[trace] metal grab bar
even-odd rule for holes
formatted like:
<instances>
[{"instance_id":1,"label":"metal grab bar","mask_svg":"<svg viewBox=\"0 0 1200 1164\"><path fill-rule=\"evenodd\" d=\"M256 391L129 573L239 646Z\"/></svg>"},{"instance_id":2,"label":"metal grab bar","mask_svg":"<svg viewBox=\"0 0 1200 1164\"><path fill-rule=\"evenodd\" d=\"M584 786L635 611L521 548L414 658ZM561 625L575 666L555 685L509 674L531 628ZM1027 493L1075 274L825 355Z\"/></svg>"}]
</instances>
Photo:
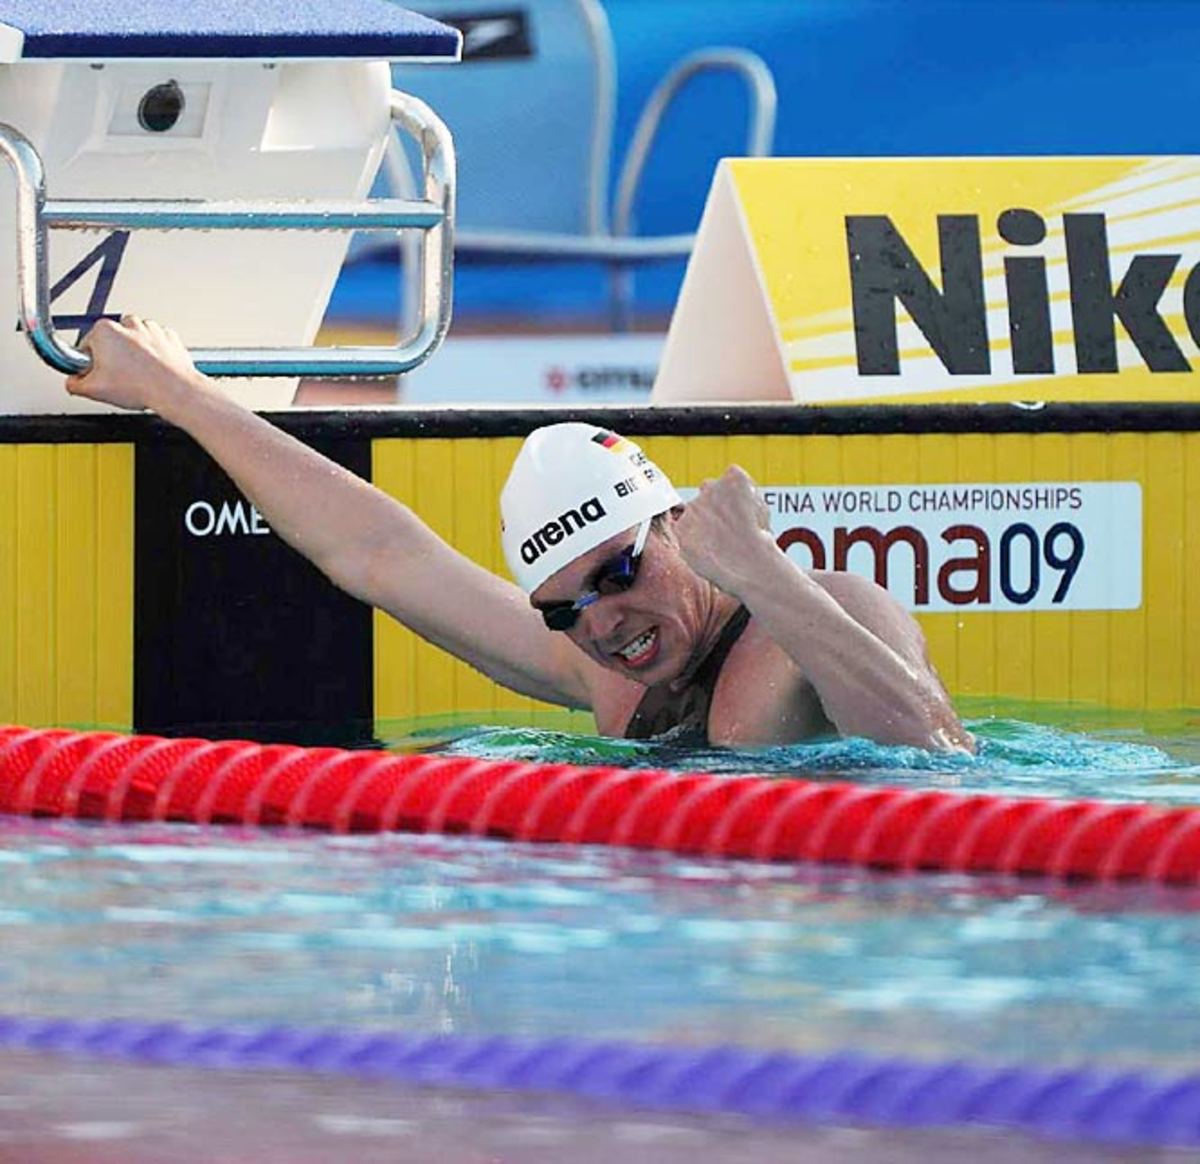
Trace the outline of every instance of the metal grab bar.
<instances>
[{"instance_id":1,"label":"metal grab bar","mask_svg":"<svg viewBox=\"0 0 1200 1164\"><path fill-rule=\"evenodd\" d=\"M702 72L731 71L745 82L750 100L749 123L747 129L746 156L764 156L771 151L777 108L777 93L771 70L758 55L748 50L733 48L699 50L680 61L652 92L639 118L619 178L613 218L613 235L628 236L633 227L633 206L645 164L665 113L683 87L694 77Z\"/></svg>"},{"instance_id":2,"label":"metal grab bar","mask_svg":"<svg viewBox=\"0 0 1200 1164\"><path fill-rule=\"evenodd\" d=\"M43 219L48 227L64 229L272 229L318 231L418 227L426 230L443 222L442 210L423 200L384 200L323 202L306 200L300 203L274 202L179 200L148 201L132 200L47 202L43 209Z\"/></svg>"},{"instance_id":3,"label":"metal grab bar","mask_svg":"<svg viewBox=\"0 0 1200 1164\"><path fill-rule=\"evenodd\" d=\"M665 113L686 84L702 72L729 71L740 77L745 84L749 98L749 112L745 153L752 157L768 155L771 151L777 111L777 91L771 70L757 54L741 48L715 48L696 52L683 59L654 89L636 124L632 140L619 176L614 207L612 235L623 242L629 239L634 225L634 205L644 169ZM614 266L609 275L612 330L622 332L628 330L633 296L632 272L626 267Z\"/></svg>"},{"instance_id":4,"label":"metal grab bar","mask_svg":"<svg viewBox=\"0 0 1200 1164\"><path fill-rule=\"evenodd\" d=\"M58 338L51 317L47 230L92 228L306 230L419 229L423 232L421 255L421 310L412 331L395 346L228 348L191 349L198 370L216 376L300 376L381 377L401 374L419 365L440 345L449 327L452 301L455 153L450 133L429 107L415 97L393 90L390 97L390 116L422 149L425 198L417 200L336 201L324 202L77 200L47 201L43 163L33 145L17 129L0 123L0 155L13 169L16 180L17 280L19 320L32 346L43 361L64 374L84 373L91 365L90 356Z\"/></svg>"}]
</instances>

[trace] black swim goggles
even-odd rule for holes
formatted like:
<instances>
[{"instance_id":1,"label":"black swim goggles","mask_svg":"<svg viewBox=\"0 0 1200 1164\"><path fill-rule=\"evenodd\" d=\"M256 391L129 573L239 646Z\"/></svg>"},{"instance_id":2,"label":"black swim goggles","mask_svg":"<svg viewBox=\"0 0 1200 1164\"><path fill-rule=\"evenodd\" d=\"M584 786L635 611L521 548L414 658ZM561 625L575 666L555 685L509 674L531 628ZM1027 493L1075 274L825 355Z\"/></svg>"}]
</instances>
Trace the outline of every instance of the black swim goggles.
<instances>
[{"instance_id":1,"label":"black swim goggles","mask_svg":"<svg viewBox=\"0 0 1200 1164\"><path fill-rule=\"evenodd\" d=\"M575 600L535 604L547 627L554 631L567 631L576 624L580 612L604 596L627 592L636 582L641 558L653 519L648 517L638 527L634 542L599 566L588 581L588 589Z\"/></svg>"}]
</instances>

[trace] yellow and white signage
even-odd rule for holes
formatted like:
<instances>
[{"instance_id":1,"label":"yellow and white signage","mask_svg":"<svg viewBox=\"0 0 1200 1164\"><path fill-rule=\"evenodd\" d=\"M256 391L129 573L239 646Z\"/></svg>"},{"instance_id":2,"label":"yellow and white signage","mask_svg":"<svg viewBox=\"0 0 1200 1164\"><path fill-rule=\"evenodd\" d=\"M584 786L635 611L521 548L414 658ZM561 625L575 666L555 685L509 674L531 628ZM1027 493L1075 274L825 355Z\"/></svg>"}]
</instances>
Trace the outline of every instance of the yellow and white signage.
<instances>
[{"instance_id":1,"label":"yellow and white signage","mask_svg":"<svg viewBox=\"0 0 1200 1164\"><path fill-rule=\"evenodd\" d=\"M1025 482L1006 483L846 485L763 489L778 544L803 567L852 571L874 579L913 612L1137 610L1142 604L1142 496L1139 482Z\"/></svg>"},{"instance_id":2,"label":"yellow and white signage","mask_svg":"<svg viewBox=\"0 0 1200 1164\"><path fill-rule=\"evenodd\" d=\"M1108 158L749 159L725 161L718 168L668 338L653 398L656 404L706 400L792 400L817 403L981 401L1200 401L1200 157Z\"/></svg>"}]
</instances>

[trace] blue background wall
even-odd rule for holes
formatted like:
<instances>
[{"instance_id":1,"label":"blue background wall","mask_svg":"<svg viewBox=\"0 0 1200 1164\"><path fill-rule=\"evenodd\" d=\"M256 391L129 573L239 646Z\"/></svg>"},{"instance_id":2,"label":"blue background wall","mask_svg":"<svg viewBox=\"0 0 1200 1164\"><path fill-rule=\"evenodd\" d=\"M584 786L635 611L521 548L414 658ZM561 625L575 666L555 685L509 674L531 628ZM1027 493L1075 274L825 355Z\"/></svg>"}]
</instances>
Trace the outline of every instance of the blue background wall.
<instances>
[{"instance_id":1,"label":"blue background wall","mask_svg":"<svg viewBox=\"0 0 1200 1164\"><path fill-rule=\"evenodd\" d=\"M762 55L774 73L780 99L774 152L785 156L1200 153L1200 0L605 0L617 54L619 84L613 181L638 114L654 86L678 59L697 47L740 44ZM667 233L695 229L717 158L741 150L746 105L741 86L729 77L702 76L686 89L668 116L646 171L636 214L641 233ZM608 282L602 269L575 265L550 268L460 268L456 278L456 317L467 325L496 312L542 319L603 317ZM387 316L395 311L394 280L370 269L346 272L330 311L335 318ZM670 312L684 271L681 262L641 270L636 281L638 310L652 316Z\"/></svg>"}]
</instances>

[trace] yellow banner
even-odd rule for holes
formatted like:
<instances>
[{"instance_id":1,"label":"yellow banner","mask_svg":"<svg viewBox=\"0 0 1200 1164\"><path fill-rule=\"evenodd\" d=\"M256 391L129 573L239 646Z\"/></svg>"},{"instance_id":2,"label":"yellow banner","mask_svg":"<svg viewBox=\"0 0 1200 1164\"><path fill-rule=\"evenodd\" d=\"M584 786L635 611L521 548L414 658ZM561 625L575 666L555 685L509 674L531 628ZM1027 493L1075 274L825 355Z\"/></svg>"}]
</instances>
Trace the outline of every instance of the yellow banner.
<instances>
[{"instance_id":1,"label":"yellow banner","mask_svg":"<svg viewBox=\"0 0 1200 1164\"><path fill-rule=\"evenodd\" d=\"M793 399L809 402L921 401L1186 401L1200 399L1200 158L1196 157L1050 158L746 159L724 163L715 183L692 268L706 261L705 230L722 238L723 267L736 272L728 241L739 233L752 257L759 296L777 342L780 372ZM689 277L711 302L699 306L685 284L680 303L690 317L670 341L686 350L690 331L720 329L719 318L745 315L744 302L713 303L705 271L689 269ZM747 399L747 395L709 385L704 395ZM738 334L752 329L741 323L726 334L723 344L738 347ZM687 360L686 374L695 377L697 361ZM721 375L736 382L732 361Z\"/></svg>"}]
</instances>

